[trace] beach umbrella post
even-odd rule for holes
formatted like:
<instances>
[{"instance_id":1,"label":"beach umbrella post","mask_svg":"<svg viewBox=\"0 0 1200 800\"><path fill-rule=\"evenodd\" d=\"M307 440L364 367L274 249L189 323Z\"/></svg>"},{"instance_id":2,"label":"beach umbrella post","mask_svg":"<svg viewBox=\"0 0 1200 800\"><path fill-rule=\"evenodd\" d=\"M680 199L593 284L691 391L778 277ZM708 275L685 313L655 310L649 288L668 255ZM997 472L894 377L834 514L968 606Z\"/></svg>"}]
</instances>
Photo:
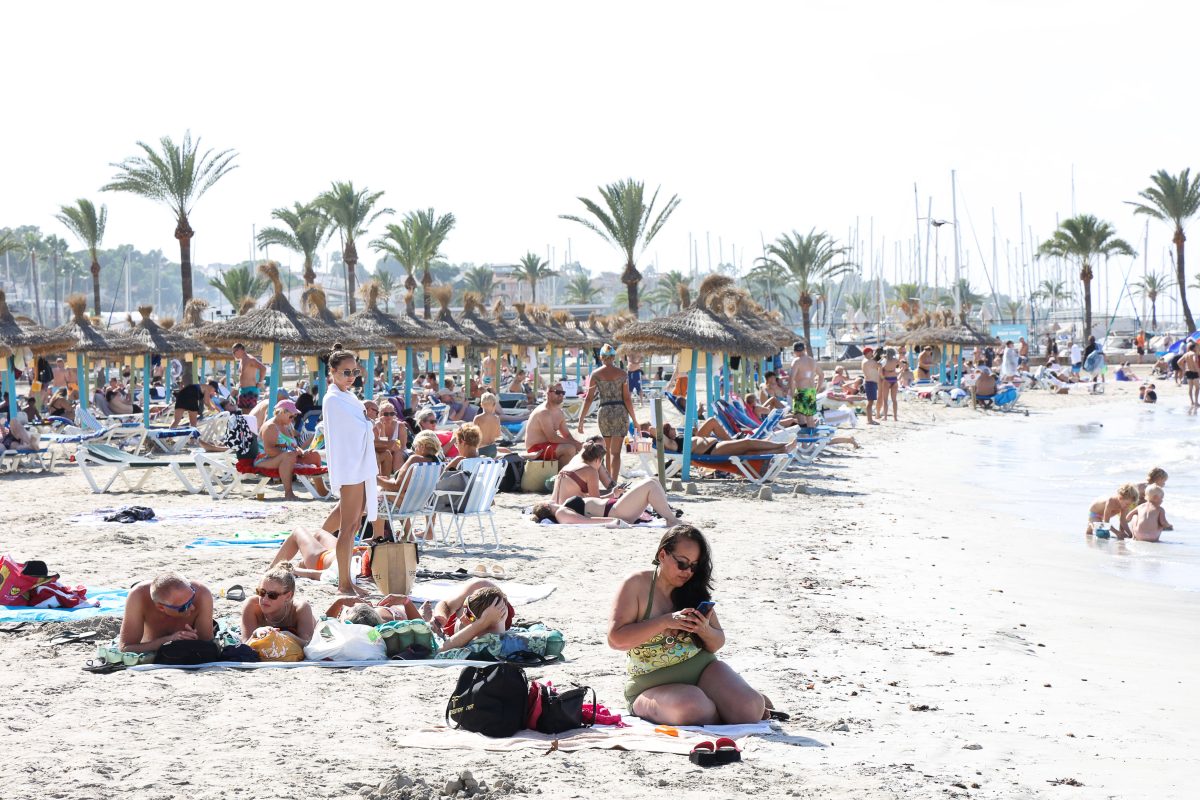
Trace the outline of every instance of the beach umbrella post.
<instances>
[{"instance_id":1,"label":"beach umbrella post","mask_svg":"<svg viewBox=\"0 0 1200 800\"><path fill-rule=\"evenodd\" d=\"M143 407L142 411L144 428L149 431L150 425L150 395L151 365L152 357L148 352L140 356L143 366L143 382L142 395Z\"/></svg>"},{"instance_id":2,"label":"beach umbrella post","mask_svg":"<svg viewBox=\"0 0 1200 800\"><path fill-rule=\"evenodd\" d=\"M442 348L439 344L433 348L431 352L431 358L436 357L438 364L438 376L439 386L444 386L445 382L445 357ZM465 388L465 393L469 394L469 386Z\"/></svg>"},{"instance_id":3,"label":"beach umbrella post","mask_svg":"<svg viewBox=\"0 0 1200 800\"><path fill-rule=\"evenodd\" d=\"M88 395L90 391L90 382L87 378L86 361L85 353L78 351L76 353L76 361L77 383L79 387L79 400L80 408L87 411ZM15 392L9 396L15 403Z\"/></svg>"},{"instance_id":4,"label":"beach umbrella post","mask_svg":"<svg viewBox=\"0 0 1200 800\"><path fill-rule=\"evenodd\" d=\"M414 363L414 359L413 348L410 346L405 349L406 358L405 375L404 398L404 403L406 411L411 411L412 407L412 383Z\"/></svg>"},{"instance_id":5,"label":"beach umbrella post","mask_svg":"<svg viewBox=\"0 0 1200 800\"><path fill-rule=\"evenodd\" d=\"M724 398L728 403L730 399L732 377L730 373L730 361L727 353L723 355Z\"/></svg>"},{"instance_id":6,"label":"beach umbrella post","mask_svg":"<svg viewBox=\"0 0 1200 800\"><path fill-rule=\"evenodd\" d=\"M325 359L318 358L317 378L319 397L324 398L327 387L327 364Z\"/></svg>"},{"instance_id":7,"label":"beach umbrella post","mask_svg":"<svg viewBox=\"0 0 1200 800\"><path fill-rule=\"evenodd\" d=\"M698 353L695 349L689 352L681 353L679 364L690 363L688 375L688 384L685 408L685 418L683 430L683 440L682 457L683 461L682 474L682 481L690 481L690 474L692 443L692 434L697 416L697 406L696 373L698 365Z\"/></svg>"},{"instance_id":8,"label":"beach umbrella post","mask_svg":"<svg viewBox=\"0 0 1200 800\"><path fill-rule=\"evenodd\" d=\"M16 407L15 361L14 357L11 354L4 359L4 380L0 382L3 388L8 394L10 402L10 419L12 414L12 410Z\"/></svg>"},{"instance_id":9,"label":"beach umbrella post","mask_svg":"<svg viewBox=\"0 0 1200 800\"><path fill-rule=\"evenodd\" d=\"M578 349L576 353L576 376L577 392L581 386L582 388L582 349Z\"/></svg>"},{"instance_id":10,"label":"beach umbrella post","mask_svg":"<svg viewBox=\"0 0 1200 800\"><path fill-rule=\"evenodd\" d=\"M263 345L264 349L264 355L266 355L266 350L270 349L271 368L269 382L269 392L268 415L274 415L277 394L281 383L282 361L282 353L280 348L271 343L267 343Z\"/></svg>"},{"instance_id":11,"label":"beach umbrella post","mask_svg":"<svg viewBox=\"0 0 1200 800\"><path fill-rule=\"evenodd\" d=\"M373 398L374 380L374 363L375 351L372 349L368 349L367 353L364 377L364 397L369 400Z\"/></svg>"}]
</instances>

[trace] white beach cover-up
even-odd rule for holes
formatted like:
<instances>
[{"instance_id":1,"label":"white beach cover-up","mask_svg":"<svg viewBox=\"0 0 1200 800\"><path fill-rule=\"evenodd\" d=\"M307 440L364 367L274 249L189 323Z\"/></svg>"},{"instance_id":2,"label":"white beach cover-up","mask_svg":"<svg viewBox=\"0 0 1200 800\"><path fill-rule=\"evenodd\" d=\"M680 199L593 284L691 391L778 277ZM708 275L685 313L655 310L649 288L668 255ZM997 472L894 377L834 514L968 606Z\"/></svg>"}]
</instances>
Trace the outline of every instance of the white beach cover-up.
<instances>
[{"instance_id":1,"label":"white beach cover-up","mask_svg":"<svg viewBox=\"0 0 1200 800\"><path fill-rule=\"evenodd\" d=\"M377 462L375 457L373 424L365 417L365 406L353 393L343 391L331 382L323 399L322 408L324 418L327 466L330 485L336 487L366 483L365 511L369 521L376 521L378 513Z\"/></svg>"}]
</instances>

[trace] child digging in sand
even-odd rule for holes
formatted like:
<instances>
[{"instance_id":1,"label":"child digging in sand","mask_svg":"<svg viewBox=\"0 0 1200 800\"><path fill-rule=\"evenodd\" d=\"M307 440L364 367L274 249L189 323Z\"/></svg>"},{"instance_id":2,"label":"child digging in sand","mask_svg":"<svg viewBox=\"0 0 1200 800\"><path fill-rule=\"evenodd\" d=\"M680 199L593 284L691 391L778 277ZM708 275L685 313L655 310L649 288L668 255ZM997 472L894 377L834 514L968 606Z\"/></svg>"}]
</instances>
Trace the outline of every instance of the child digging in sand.
<instances>
[{"instance_id":1,"label":"child digging in sand","mask_svg":"<svg viewBox=\"0 0 1200 800\"><path fill-rule=\"evenodd\" d=\"M1162 504L1165 492L1161 487L1151 484L1145 491L1146 501L1139 505L1127 515L1127 520L1132 530L1133 536L1137 541L1157 542L1163 531L1173 529L1167 521Z\"/></svg>"},{"instance_id":2,"label":"child digging in sand","mask_svg":"<svg viewBox=\"0 0 1200 800\"><path fill-rule=\"evenodd\" d=\"M1100 497L1090 506L1086 534L1091 536L1094 532L1101 538L1107 538L1108 534L1107 524L1115 515L1118 519L1119 526L1116 532L1118 540L1132 537L1126 516L1137 504L1139 499L1137 486L1128 483L1121 486L1113 497Z\"/></svg>"}]
</instances>

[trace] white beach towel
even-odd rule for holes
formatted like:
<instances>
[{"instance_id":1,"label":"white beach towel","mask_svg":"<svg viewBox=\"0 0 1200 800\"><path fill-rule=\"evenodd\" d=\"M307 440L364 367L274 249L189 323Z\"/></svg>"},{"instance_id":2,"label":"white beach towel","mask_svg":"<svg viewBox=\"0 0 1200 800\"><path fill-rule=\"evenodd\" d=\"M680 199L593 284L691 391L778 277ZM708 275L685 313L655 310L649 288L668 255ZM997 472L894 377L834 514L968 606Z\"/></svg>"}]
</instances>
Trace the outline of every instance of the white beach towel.
<instances>
[{"instance_id":1,"label":"white beach towel","mask_svg":"<svg viewBox=\"0 0 1200 800\"><path fill-rule=\"evenodd\" d=\"M418 581L414 585L408 597L415 603L421 603L425 601L435 602L452 597L460 591L463 583L462 581L444 579L436 579L427 581ZM513 606L528 604L546 598L556 590L556 584L526 584L508 580L500 584L507 599Z\"/></svg>"},{"instance_id":2,"label":"white beach towel","mask_svg":"<svg viewBox=\"0 0 1200 800\"><path fill-rule=\"evenodd\" d=\"M152 523L213 522L232 521L252 519L265 519L277 510L264 510L261 506L253 507L230 507L222 505L218 507L161 511L156 510L154 519L142 521ZM100 525L109 526L113 524L104 521L104 517L114 513L120 509L115 507L96 509L90 512L77 513L67 518L70 523L82 525Z\"/></svg>"},{"instance_id":3,"label":"white beach towel","mask_svg":"<svg viewBox=\"0 0 1200 800\"><path fill-rule=\"evenodd\" d=\"M552 526L560 524L550 520L544 520L536 522L530 518L533 510L530 506L529 508L522 509L522 513L528 525L537 526ZM648 522L640 522L632 525L629 527L652 528L662 528L666 527L666 521L660 518L655 518ZM611 527L611 522L597 522L588 524L572 524L566 527L572 528L583 527Z\"/></svg>"},{"instance_id":4,"label":"white beach towel","mask_svg":"<svg viewBox=\"0 0 1200 800\"><path fill-rule=\"evenodd\" d=\"M445 660L423 659L417 660L324 661L276 662L219 662L197 665L149 664L127 667L128 671L140 672L167 669L197 671L230 670L290 669L309 667L345 669L351 668L384 667L396 668L401 667L485 666L494 662L446 659Z\"/></svg>"},{"instance_id":5,"label":"white beach towel","mask_svg":"<svg viewBox=\"0 0 1200 800\"><path fill-rule=\"evenodd\" d=\"M721 725L701 727L677 727L678 737L655 732L655 725L635 717L622 717L629 727L603 726L584 728L561 734L545 734L526 729L509 738L494 738L441 725L430 726L398 737L395 744L400 747L431 749L463 749L508 752L526 750L546 751L556 739L560 751L569 752L588 749L619 749L687 755L698 742L723 737L734 739L772 734L777 729L768 721L746 725Z\"/></svg>"}]
</instances>

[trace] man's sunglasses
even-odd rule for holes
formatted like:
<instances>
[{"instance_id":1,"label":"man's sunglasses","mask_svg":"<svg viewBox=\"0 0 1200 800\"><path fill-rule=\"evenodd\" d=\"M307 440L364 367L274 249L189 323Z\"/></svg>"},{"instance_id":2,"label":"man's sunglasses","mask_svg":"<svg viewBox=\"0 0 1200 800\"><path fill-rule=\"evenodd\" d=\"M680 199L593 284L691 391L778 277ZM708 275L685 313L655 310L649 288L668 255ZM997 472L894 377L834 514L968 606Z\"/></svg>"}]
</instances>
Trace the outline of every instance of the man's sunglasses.
<instances>
[{"instance_id":1,"label":"man's sunglasses","mask_svg":"<svg viewBox=\"0 0 1200 800\"><path fill-rule=\"evenodd\" d=\"M549 391L550 394L565 395L565 390L559 389L553 389Z\"/></svg>"},{"instance_id":2,"label":"man's sunglasses","mask_svg":"<svg viewBox=\"0 0 1200 800\"><path fill-rule=\"evenodd\" d=\"M188 609L192 607L195 601L196 591L193 586L191 598L181 605L174 605L159 601L154 601L159 605L166 609L180 614L185 613Z\"/></svg>"},{"instance_id":3,"label":"man's sunglasses","mask_svg":"<svg viewBox=\"0 0 1200 800\"><path fill-rule=\"evenodd\" d=\"M255 593L260 598L265 597L272 601L276 600L288 593L287 591L269 591L262 588L256 588Z\"/></svg>"}]
</instances>

